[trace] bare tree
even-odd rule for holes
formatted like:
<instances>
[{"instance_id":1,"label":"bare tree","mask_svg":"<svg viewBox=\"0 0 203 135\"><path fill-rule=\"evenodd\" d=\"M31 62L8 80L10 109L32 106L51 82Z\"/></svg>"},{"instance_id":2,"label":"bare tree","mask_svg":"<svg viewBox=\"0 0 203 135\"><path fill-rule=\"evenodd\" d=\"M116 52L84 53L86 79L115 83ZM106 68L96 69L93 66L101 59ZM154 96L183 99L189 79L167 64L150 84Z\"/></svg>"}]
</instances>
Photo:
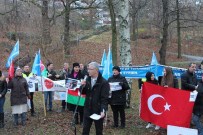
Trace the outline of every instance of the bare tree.
<instances>
[{"instance_id":1,"label":"bare tree","mask_svg":"<svg viewBox=\"0 0 203 135\"><path fill-rule=\"evenodd\" d=\"M159 49L160 59L160 64L161 64L165 65L166 63L165 59L166 57L166 51L168 39L168 24L169 26L168 21L169 16L168 11L168 0L162 0L163 10L163 37L161 41L161 45L162 43L160 50Z\"/></svg>"},{"instance_id":2,"label":"bare tree","mask_svg":"<svg viewBox=\"0 0 203 135\"><path fill-rule=\"evenodd\" d=\"M116 65L117 65L117 35L116 20L116 16L115 9L114 5L113 0L109 0L107 1L108 3L108 7L110 12L111 22L112 39L112 54L113 64Z\"/></svg>"},{"instance_id":3,"label":"bare tree","mask_svg":"<svg viewBox=\"0 0 203 135\"><path fill-rule=\"evenodd\" d=\"M129 13L129 1L127 0L120 0L119 3L119 7L120 9L118 13L119 25L119 36L120 52L120 57L121 65L123 66L127 66L132 65L131 49L130 42L130 30Z\"/></svg>"}]
</instances>

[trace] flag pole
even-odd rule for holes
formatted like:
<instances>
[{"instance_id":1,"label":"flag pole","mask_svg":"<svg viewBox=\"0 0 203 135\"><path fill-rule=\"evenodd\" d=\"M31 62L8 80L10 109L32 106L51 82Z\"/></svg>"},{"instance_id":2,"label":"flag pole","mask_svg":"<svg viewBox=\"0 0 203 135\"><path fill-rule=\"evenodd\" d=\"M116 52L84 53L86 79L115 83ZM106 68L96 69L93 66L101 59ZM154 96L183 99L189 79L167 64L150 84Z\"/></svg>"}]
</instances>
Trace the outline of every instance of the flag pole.
<instances>
[{"instance_id":1,"label":"flag pole","mask_svg":"<svg viewBox=\"0 0 203 135\"><path fill-rule=\"evenodd\" d=\"M45 118L46 116L46 111L45 100L44 95L45 97L44 93L42 80L42 75L40 75L41 79L42 91L43 97L43 101L44 113Z\"/></svg>"}]
</instances>

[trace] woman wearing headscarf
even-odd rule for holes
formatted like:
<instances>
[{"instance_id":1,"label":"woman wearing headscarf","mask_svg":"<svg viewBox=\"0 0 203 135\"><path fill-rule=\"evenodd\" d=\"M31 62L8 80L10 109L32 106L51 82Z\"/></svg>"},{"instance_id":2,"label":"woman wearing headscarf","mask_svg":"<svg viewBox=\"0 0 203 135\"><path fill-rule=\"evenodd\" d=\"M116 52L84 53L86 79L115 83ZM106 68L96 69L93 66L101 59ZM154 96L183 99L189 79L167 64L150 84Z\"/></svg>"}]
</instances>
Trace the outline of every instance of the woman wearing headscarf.
<instances>
[{"instance_id":1,"label":"woman wearing headscarf","mask_svg":"<svg viewBox=\"0 0 203 135\"><path fill-rule=\"evenodd\" d=\"M5 100L5 96L7 92L7 83L4 76L2 75L2 71L0 71L0 128L3 128L4 126L4 109L3 111Z\"/></svg>"},{"instance_id":2,"label":"woman wearing headscarf","mask_svg":"<svg viewBox=\"0 0 203 135\"><path fill-rule=\"evenodd\" d=\"M30 98L30 95L28 87L28 84L25 78L23 78L22 74L22 70L21 68L17 68L15 72L15 76L9 83L9 87L11 90L11 94L10 98L12 110L13 118L13 122L14 126L17 126L19 124L18 121L18 115L20 115L21 119L21 125L24 126L26 125L26 113L28 109L27 106L27 98L31 99Z\"/></svg>"},{"instance_id":3,"label":"woman wearing headscarf","mask_svg":"<svg viewBox=\"0 0 203 135\"><path fill-rule=\"evenodd\" d=\"M158 80L155 79L155 77L154 73L149 71L149 72L146 73L146 82L158 85ZM146 127L147 128L153 127L153 124L150 122L149 121ZM161 128L159 126L155 126L155 130L159 130Z\"/></svg>"}]
</instances>

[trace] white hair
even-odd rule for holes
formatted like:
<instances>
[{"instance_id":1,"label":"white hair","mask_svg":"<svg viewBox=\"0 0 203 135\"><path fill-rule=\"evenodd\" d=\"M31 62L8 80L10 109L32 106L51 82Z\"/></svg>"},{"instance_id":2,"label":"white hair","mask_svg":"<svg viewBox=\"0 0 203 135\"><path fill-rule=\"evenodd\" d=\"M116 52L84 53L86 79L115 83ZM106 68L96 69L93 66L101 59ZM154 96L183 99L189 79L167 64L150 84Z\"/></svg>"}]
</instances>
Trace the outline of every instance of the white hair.
<instances>
[{"instance_id":1,"label":"white hair","mask_svg":"<svg viewBox=\"0 0 203 135\"><path fill-rule=\"evenodd\" d=\"M91 62L87 65L91 66L90 65L97 69L99 72L99 67L100 65L96 62Z\"/></svg>"}]
</instances>

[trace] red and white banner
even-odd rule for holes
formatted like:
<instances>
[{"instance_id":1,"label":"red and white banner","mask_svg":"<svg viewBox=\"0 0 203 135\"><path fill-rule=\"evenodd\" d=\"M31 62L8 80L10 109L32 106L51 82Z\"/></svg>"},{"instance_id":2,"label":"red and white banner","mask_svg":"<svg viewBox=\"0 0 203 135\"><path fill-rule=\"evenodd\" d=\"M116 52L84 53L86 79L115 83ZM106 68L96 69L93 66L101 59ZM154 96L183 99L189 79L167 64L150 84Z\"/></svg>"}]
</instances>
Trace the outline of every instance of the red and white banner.
<instances>
[{"instance_id":1,"label":"red and white banner","mask_svg":"<svg viewBox=\"0 0 203 135\"><path fill-rule=\"evenodd\" d=\"M193 105L194 107L194 102L191 101L192 93L192 92L182 90L173 88L169 88L156 85L145 82L143 85L142 89L141 98L141 106L140 115L141 119L146 120L144 121L150 122L163 128L167 128L167 125L170 125L184 127L189 127L192 115Z\"/></svg>"}]
</instances>

